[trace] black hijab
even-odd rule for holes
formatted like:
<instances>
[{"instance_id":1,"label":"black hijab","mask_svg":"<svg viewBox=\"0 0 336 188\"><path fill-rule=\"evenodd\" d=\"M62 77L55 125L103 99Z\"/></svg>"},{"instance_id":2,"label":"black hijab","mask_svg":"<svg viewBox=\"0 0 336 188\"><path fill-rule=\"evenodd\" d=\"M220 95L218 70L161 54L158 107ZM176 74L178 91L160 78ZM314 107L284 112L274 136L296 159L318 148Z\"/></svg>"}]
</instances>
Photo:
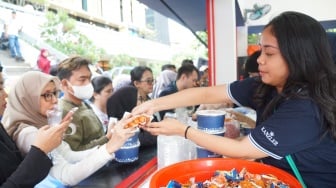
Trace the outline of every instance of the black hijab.
<instances>
[{"instance_id":1,"label":"black hijab","mask_svg":"<svg viewBox=\"0 0 336 188\"><path fill-rule=\"evenodd\" d=\"M108 117L115 117L119 120L122 118L125 112L131 112L134 107L136 106L137 102L137 88L133 86L126 86L118 90L108 99L107 104L107 113Z\"/></svg>"}]
</instances>

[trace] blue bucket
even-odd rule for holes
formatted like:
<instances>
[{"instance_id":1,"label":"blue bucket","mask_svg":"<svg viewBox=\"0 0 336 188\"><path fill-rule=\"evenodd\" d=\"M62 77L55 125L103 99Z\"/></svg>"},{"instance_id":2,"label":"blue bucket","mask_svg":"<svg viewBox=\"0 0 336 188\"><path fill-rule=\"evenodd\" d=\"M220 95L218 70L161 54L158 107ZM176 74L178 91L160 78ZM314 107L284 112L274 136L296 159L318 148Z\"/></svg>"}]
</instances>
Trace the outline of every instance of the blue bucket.
<instances>
[{"instance_id":1,"label":"blue bucket","mask_svg":"<svg viewBox=\"0 0 336 188\"><path fill-rule=\"evenodd\" d=\"M208 131L212 132L213 131L222 131L224 128L224 123L226 111L214 110L201 110L196 112L197 114L197 128L200 130L208 132Z\"/></svg>"},{"instance_id":2,"label":"blue bucket","mask_svg":"<svg viewBox=\"0 0 336 188\"><path fill-rule=\"evenodd\" d=\"M135 132L134 136L130 137L124 144L123 146L133 146L137 144L139 140L139 136L140 130L138 127L137 130Z\"/></svg>"},{"instance_id":3,"label":"blue bucket","mask_svg":"<svg viewBox=\"0 0 336 188\"><path fill-rule=\"evenodd\" d=\"M124 163L130 163L135 161L138 160L138 155L139 151L140 143L138 140L137 143L133 145L123 146L118 150L115 153L115 159L117 162Z\"/></svg>"},{"instance_id":4,"label":"blue bucket","mask_svg":"<svg viewBox=\"0 0 336 188\"><path fill-rule=\"evenodd\" d=\"M221 155L216 153L208 150L202 147L198 146L196 148L197 158L220 158L223 156Z\"/></svg>"}]
</instances>

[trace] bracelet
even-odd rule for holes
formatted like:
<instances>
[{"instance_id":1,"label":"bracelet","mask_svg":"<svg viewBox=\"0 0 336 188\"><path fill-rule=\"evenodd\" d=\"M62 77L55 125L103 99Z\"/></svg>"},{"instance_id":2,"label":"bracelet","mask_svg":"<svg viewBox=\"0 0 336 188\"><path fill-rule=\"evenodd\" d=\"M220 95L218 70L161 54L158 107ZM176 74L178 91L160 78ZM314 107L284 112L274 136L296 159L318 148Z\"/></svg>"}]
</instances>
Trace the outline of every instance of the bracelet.
<instances>
[{"instance_id":1,"label":"bracelet","mask_svg":"<svg viewBox=\"0 0 336 188\"><path fill-rule=\"evenodd\" d=\"M187 137L188 130L191 126L190 125L186 127L188 128L185 129L184 135L185 139L189 139Z\"/></svg>"}]
</instances>

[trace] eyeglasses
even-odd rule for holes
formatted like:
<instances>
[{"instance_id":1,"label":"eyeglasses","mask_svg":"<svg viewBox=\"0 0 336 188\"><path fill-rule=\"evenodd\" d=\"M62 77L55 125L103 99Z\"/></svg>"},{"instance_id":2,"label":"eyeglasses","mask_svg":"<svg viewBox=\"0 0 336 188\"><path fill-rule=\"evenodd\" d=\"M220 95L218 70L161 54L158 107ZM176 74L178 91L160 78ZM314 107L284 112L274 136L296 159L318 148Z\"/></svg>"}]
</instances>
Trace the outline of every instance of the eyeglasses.
<instances>
[{"instance_id":1,"label":"eyeglasses","mask_svg":"<svg viewBox=\"0 0 336 188\"><path fill-rule=\"evenodd\" d=\"M153 79L148 79L144 80L140 80L140 82L146 82L148 84L153 84L155 80Z\"/></svg>"},{"instance_id":2,"label":"eyeglasses","mask_svg":"<svg viewBox=\"0 0 336 188\"><path fill-rule=\"evenodd\" d=\"M54 98L52 97L58 98L59 94L59 91L56 91L52 92L48 92L40 95L43 96L46 101L48 102L52 100Z\"/></svg>"}]
</instances>

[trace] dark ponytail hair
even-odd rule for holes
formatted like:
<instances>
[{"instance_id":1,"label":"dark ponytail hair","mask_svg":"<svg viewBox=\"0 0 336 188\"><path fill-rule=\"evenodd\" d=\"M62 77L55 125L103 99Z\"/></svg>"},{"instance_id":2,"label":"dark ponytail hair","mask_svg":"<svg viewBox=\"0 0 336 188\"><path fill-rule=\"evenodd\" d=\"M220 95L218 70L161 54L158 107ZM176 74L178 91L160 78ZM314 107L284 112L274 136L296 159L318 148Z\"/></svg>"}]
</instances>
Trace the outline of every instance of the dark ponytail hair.
<instances>
[{"instance_id":1,"label":"dark ponytail hair","mask_svg":"<svg viewBox=\"0 0 336 188\"><path fill-rule=\"evenodd\" d=\"M134 85L134 82L137 81L141 81L143 74L146 71L150 71L152 74L152 70L148 67L144 66L136 66L138 67L134 67L131 71L130 73L131 79L131 85L135 86Z\"/></svg>"},{"instance_id":2,"label":"dark ponytail hair","mask_svg":"<svg viewBox=\"0 0 336 188\"><path fill-rule=\"evenodd\" d=\"M96 76L98 77L94 77L91 81L92 85L94 89L94 93L96 93L100 94L103 89L108 85L112 83L112 80L109 78L105 76ZM94 102L94 97L92 96L90 100L92 102Z\"/></svg>"}]
</instances>

